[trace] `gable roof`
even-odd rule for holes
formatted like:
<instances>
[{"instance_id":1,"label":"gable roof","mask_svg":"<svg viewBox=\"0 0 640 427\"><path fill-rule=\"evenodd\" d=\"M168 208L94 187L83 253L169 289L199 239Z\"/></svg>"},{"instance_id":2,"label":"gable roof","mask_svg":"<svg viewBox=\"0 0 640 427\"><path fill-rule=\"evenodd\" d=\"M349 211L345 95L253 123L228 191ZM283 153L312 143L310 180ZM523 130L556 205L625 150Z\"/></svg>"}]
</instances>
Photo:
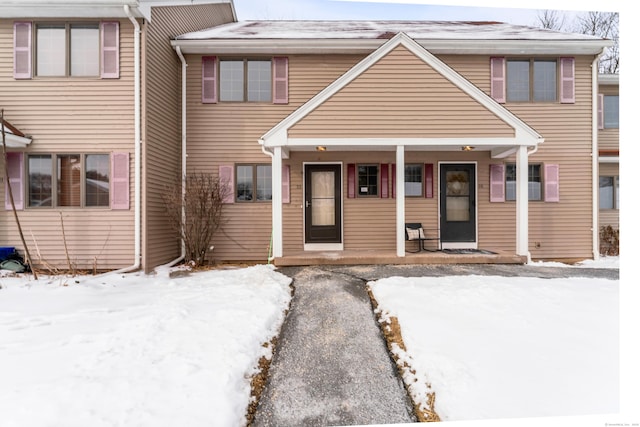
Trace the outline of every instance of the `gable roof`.
<instances>
[{"instance_id":1,"label":"gable roof","mask_svg":"<svg viewBox=\"0 0 640 427\"><path fill-rule=\"evenodd\" d=\"M259 139L259 143L266 149L278 146L289 146L288 132L292 127L372 66L398 46L402 45L419 58L509 126L515 130L515 138L505 138L500 141L492 139L491 144L512 148L516 145L535 146L544 141L541 135L485 93L426 50L404 33L399 33L380 48L368 56L271 129ZM448 139L444 138L431 139L427 138L413 139L409 138L402 141L402 145L413 146L435 143L439 145L459 145L461 141L457 138ZM360 142L367 145L376 144L375 140L370 138ZM382 138L378 143L388 145L388 139ZM467 138L466 140L480 142L482 139Z\"/></svg>"},{"instance_id":2,"label":"gable roof","mask_svg":"<svg viewBox=\"0 0 640 427\"><path fill-rule=\"evenodd\" d=\"M342 50L372 52L401 31L433 53L520 53L523 48L534 49L535 53L580 54L599 54L605 46L610 46L613 42L594 36L561 32L547 29L497 22L475 21L244 21L231 23L177 36L171 44L180 46L183 53L243 53L269 46L272 53L335 52Z\"/></svg>"}]
</instances>

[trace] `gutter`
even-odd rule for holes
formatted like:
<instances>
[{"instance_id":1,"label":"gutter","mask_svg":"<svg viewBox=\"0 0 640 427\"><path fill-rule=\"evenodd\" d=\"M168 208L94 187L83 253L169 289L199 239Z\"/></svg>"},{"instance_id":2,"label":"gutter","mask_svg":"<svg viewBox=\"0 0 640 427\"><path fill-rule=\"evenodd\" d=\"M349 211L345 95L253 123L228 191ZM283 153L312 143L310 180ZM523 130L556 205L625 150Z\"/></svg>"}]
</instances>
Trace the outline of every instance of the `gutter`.
<instances>
[{"instance_id":1,"label":"gutter","mask_svg":"<svg viewBox=\"0 0 640 427\"><path fill-rule=\"evenodd\" d=\"M112 272L110 273L123 273L138 270L141 264L141 202L140 198L141 194L141 93L141 67L140 58L141 54L140 41L140 26L136 19L131 12L129 5L124 4L124 12L135 27L134 36L134 137L135 159L134 172L135 176L134 215L134 260L132 265Z\"/></svg>"},{"instance_id":2,"label":"gutter","mask_svg":"<svg viewBox=\"0 0 640 427\"><path fill-rule=\"evenodd\" d=\"M181 189L183 201L186 193L186 184L185 180L187 169L187 154L186 150L187 134L186 135L187 122L186 99L187 89L186 85L187 81L187 67L188 65L181 50L180 46L176 46L176 51L181 63L182 74L181 91L181 111L181 138L182 156L181 165L182 187ZM186 212L184 204L182 202L182 210L181 214L182 218L181 229L181 252L179 257L164 265L164 267L171 267L184 259L186 255L186 250L184 238L182 238L183 230L186 218Z\"/></svg>"},{"instance_id":3,"label":"gutter","mask_svg":"<svg viewBox=\"0 0 640 427\"><path fill-rule=\"evenodd\" d=\"M605 46L600 53L596 55L592 63L592 120L592 185L592 251L594 260L599 260L599 255L599 162L598 139L598 93L599 71L599 61L601 57L607 51Z\"/></svg>"}]
</instances>

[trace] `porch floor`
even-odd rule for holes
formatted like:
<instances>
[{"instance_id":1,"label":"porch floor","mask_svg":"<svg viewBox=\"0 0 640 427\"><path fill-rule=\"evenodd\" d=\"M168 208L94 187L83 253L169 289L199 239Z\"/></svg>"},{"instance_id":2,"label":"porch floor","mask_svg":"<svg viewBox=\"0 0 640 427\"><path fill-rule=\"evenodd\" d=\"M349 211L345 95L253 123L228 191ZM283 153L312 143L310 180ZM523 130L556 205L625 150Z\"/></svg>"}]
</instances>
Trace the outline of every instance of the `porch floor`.
<instances>
[{"instance_id":1,"label":"porch floor","mask_svg":"<svg viewBox=\"0 0 640 427\"><path fill-rule=\"evenodd\" d=\"M527 260L526 256L519 256L512 253L496 251L492 254L477 253L463 254L454 254L441 251L423 251L416 253L406 253L404 257L398 257L394 251L368 250L346 250L342 251L302 251L274 259L274 265L279 266L337 265L341 265L410 264L526 264Z\"/></svg>"}]
</instances>

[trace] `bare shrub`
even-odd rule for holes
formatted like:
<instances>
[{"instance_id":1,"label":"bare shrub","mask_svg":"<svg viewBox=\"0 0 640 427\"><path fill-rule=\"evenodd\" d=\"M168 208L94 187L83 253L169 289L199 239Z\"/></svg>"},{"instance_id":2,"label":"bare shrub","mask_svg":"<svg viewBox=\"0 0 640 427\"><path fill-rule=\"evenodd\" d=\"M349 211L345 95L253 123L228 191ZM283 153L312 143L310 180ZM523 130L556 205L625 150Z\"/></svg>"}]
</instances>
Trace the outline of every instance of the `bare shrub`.
<instances>
[{"instance_id":1,"label":"bare shrub","mask_svg":"<svg viewBox=\"0 0 640 427\"><path fill-rule=\"evenodd\" d=\"M619 256L619 229L615 229L609 225L600 227L600 255L607 256Z\"/></svg>"},{"instance_id":2,"label":"bare shrub","mask_svg":"<svg viewBox=\"0 0 640 427\"><path fill-rule=\"evenodd\" d=\"M221 181L212 174L202 173L191 173L186 175L184 179L185 187L184 196L182 189L182 181L178 178L172 185L168 186L163 197L167 214L173 230L177 232L184 243L185 249L185 261L197 267L205 264L207 251L212 244L213 236L222 224L222 212L224 201L230 190L227 184Z\"/></svg>"}]
</instances>

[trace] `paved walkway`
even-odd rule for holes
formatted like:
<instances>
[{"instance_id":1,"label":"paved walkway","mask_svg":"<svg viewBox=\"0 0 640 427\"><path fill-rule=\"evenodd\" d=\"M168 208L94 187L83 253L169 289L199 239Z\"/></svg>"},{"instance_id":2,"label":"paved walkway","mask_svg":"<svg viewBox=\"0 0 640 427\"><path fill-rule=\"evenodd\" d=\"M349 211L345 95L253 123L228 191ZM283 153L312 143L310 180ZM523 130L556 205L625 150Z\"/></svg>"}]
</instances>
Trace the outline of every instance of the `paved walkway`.
<instances>
[{"instance_id":1,"label":"paved walkway","mask_svg":"<svg viewBox=\"0 0 640 427\"><path fill-rule=\"evenodd\" d=\"M331 273L318 268L290 269L287 274L294 279L295 292L290 311L284 324L269 372L269 378L254 418L254 426L308 426L394 424L415 422L410 401L389 354L371 308L364 282L347 274Z\"/></svg>"}]
</instances>

